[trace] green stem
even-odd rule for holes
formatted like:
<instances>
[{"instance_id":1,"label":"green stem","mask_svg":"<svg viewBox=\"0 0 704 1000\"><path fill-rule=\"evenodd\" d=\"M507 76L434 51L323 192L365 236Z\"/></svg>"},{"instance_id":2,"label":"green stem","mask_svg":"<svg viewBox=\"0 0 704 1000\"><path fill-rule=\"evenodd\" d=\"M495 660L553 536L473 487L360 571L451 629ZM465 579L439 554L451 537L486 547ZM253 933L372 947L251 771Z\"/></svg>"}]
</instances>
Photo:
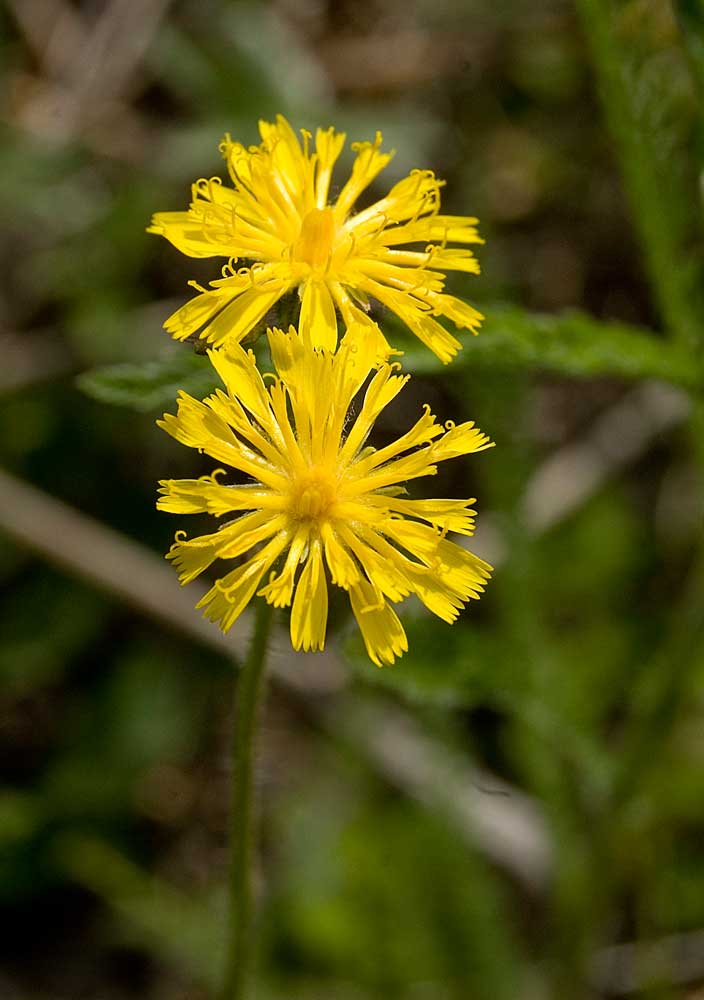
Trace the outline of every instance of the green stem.
<instances>
[{"instance_id":1,"label":"green stem","mask_svg":"<svg viewBox=\"0 0 704 1000\"><path fill-rule=\"evenodd\" d=\"M263 600L257 604L255 629L248 656L242 668L237 684L236 714L233 747L233 763L230 830L231 852L229 884L229 923L225 977L219 1000L244 1000L253 949L253 921L254 911L252 881L252 859L255 839L254 784L253 780L257 721L265 690L265 665L268 641L273 611L268 603Z\"/></svg>"}]
</instances>

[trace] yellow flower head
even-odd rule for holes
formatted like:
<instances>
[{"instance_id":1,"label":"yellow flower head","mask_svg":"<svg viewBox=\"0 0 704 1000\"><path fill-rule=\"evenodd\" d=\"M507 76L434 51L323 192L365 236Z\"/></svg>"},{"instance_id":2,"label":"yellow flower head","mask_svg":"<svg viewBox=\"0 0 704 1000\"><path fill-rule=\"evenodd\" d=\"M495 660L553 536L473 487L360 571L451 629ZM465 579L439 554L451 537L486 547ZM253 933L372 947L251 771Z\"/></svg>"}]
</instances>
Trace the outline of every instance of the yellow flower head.
<instances>
[{"instance_id":1,"label":"yellow flower head","mask_svg":"<svg viewBox=\"0 0 704 1000\"><path fill-rule=\"evenodd\" d=\"M311 134L302 131L303 145L282 115L274 123L259 121L262 144L248 149L226 137L221 146L233 186L226 186L217 177L194 184L189 211L156 213L149 231L165 236L181 251L193 257L229 257L221 279L211 282L211 291L195 285L200 294L172 315L164 326L178 340L196 334L215 346L242 340L288 290L298 289L301 300L300 328L315 346L334 350L337 342L336 307L347 328L363 326L381 355L391 351L376 323L367 315L371 296L396 314L444 363L451 361L462 343L439 323L437 317L446 317L458 327L476 331L482 317L472 306L443 291L448 270L478 273L479 265L469 248L449 248L447 244L480 244L474 217L439 215L441 182L428 170L416 170L392 187L386 197L357 213L353 208L360 195L388 163L393 154L380 152L381 138L353 145L357 155L350 175L333 204L327 203L333 169L346 137L332 128L317 130L313 149ZM239 258L253 263L237 268Z\"/></svg>"},{"instance_id":2,"label":"yellow flower head","mask_svg":"<svg viewBox=\"0 0 704 1000\"><path fill-rule=\"evenodd\" d=\"M207 617L227 631L256 593L278 608L292 604L290 631L294 649L317 650L324 648L328 607L328 579L347 591L369 655L376 665L390 664L408 648L404 629L391 605L415 593L429 610L447 622L454 622L465 601L479 597L492 567L445 536L450 530L466 536L473 534L473 500L418 500L406 498L401 482L436 473L438 461L490 448L491 443L472 423L439 425L428 408L407 433L379 450L365 445L377 417L409 380L385 362L377 366L373 342L351 329L336 354L314 347L292 328L286 333L276 329L267 332L276 372L265 385L252 353L235 344L208 354L226 387L202 402L180 392L177 415L166 415L158 424L181 443L197 448L250 478L245 485L225 485L222 468L200 479L162 481L158 508L180 514L208 512L216 516L238 514L215 533L190 539L179 533L169 553L185 585L218 559L237 560L236 567L216 582L199 603ZM352 400L367 382L355 417L351 413Z\"/></svg>"}]
</instances>

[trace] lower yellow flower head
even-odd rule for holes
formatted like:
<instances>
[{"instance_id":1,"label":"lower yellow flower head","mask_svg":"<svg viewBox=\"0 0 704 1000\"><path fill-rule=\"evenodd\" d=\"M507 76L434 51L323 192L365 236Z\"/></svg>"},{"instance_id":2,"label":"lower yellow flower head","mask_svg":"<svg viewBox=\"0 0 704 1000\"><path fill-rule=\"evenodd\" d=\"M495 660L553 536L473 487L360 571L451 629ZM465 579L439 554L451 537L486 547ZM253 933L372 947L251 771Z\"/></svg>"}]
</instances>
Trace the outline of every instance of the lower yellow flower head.
<instances>
[{"instance_id":1,"label":"lower yellow flower head","mask_svg":"<svg viewBox=\"0 0 704 1000\"><path fill-rule=\"evenodd\" d=\"M309 335L314 345L334 350L337 342L337 311L348 329L352 324L377 343L378 352L388 355L390 347L368 312L370 299L376 299L396 316L446 364L463 345L437 320L442 317L475 334L483 316L469 304L444 291L447 271L479 273L479 264L467 245L481 243L475 218L440 214L440 183L430 170L415 170L394 185L383 198L356 212L355 203L394 155L381 150L381 133L374 142L355 143L356 157L349 176L333 203L328 203L333 170L346 138L331 128L302 134L303 145L285 118L279 115L274 123L259 121L262 144L247 148L227 136L220 147L229 169L231 186L215 177L194 183L189 210L155 214L148 231L165 237L182 252L195 258L223 257L229 260L220 279L211 282L210 289L194 286L201 293L167 319L165 327L177 340L196 335L215 346L242 340L286 293L297 289L301 300L300 330Z\"/></svg>"},{"instance_id":2,"label":"lower yellow flower head","mask_svg":"<svg viewBox=\"0 0 704 1000\"><path fill-rule=\"evenodd\" d=\"M292 328L288 333L275 329L267 333L276 373L266 385L251 354L238 345L208 353L228 392L219 391L202 402L180 392L177 415L165 415L159 425L180 442L196 448L250 478L245 485L225 485L222 468L200 479L162 481L158 508L180 514L208 512L216 516L237 514L215 533L190 539L180 532L169 554L185 585L218 560L236 560L235 568L218 580L198 604L226 632L256 593L278 608L292 604L290 626L293 648L316 651L324 647L328 609L328 580L347 591L370 658L378 665L390 664L408 648L405 632L392 606L413 593L441 619L452 623L467 600L479 597L492 570L488 564L445 536L451 531L467 536L473 534L473 500L417 500L406 498L403 482L436 473L438 461L490 448L492 443L472 423L439 425L428 408L407 434L378 450L365 445L378 414L399 394L409 377L397 374L395 365L377 363L375 345L351 329L336 354L314 347ZM354 417L351 403L373 372Z\"/></svg>"}]
</instances>

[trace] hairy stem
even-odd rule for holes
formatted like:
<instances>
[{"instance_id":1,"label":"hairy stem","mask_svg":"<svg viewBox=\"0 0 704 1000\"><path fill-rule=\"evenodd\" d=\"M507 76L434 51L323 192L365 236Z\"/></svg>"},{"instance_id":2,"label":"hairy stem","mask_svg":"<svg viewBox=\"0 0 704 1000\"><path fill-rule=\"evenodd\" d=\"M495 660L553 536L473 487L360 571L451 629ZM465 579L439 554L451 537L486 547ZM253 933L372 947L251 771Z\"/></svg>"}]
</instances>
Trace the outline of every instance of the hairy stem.
<instances>
[{"instance_id":1,"label":"hairy stem","mask_svg":"<svg viewBox=\"0 0 704 1000\"><path fill-rule=\"evenodd\" d=\"M273 612L269 604L263 600L257 604L255 629L251 642L249 653L238 677L234 737L230 832L231 854L229 884L229 921L225 975L220 1000L241 1000L245 998L254 942L253 924L254 913L252 871L255 837L254 780L255 745L258 718L265 691L265 665L268 641Z\"/></svg>"}]
</instances>

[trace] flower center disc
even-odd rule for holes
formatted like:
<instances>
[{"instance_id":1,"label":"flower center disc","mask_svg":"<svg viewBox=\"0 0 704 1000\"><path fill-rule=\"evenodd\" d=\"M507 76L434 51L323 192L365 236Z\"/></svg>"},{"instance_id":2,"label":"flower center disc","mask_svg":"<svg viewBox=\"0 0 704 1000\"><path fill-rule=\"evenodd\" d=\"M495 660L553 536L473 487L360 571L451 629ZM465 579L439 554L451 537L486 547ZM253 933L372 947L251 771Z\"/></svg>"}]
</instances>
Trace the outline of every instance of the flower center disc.
<instances>
[{"instance_id":1,"label":"flower center disc","mask_svg":"<svg viewBox=\"0 0 704 1000\"><path fill-rule=\"evenodd\" d=\"M308 264L315 270L325 269L332 253L333 241L335 234L335 222L332 208L327 207L323 209L314 208L304 217L299 235L293 247L293 259Z\"/></svg>"},{"instance_id":2,"label":"flower center disc","mask_svg":"<svg viewBox=\"0 0 704 1000\"><path fill-rule=\"evenodd\" d=\"M336 500L336 490L333 481L327 476L315 472L296 481L293 487L291 498L291 514L297 521L318 520L325 517Z\"/></svg>"}]
</instances>

